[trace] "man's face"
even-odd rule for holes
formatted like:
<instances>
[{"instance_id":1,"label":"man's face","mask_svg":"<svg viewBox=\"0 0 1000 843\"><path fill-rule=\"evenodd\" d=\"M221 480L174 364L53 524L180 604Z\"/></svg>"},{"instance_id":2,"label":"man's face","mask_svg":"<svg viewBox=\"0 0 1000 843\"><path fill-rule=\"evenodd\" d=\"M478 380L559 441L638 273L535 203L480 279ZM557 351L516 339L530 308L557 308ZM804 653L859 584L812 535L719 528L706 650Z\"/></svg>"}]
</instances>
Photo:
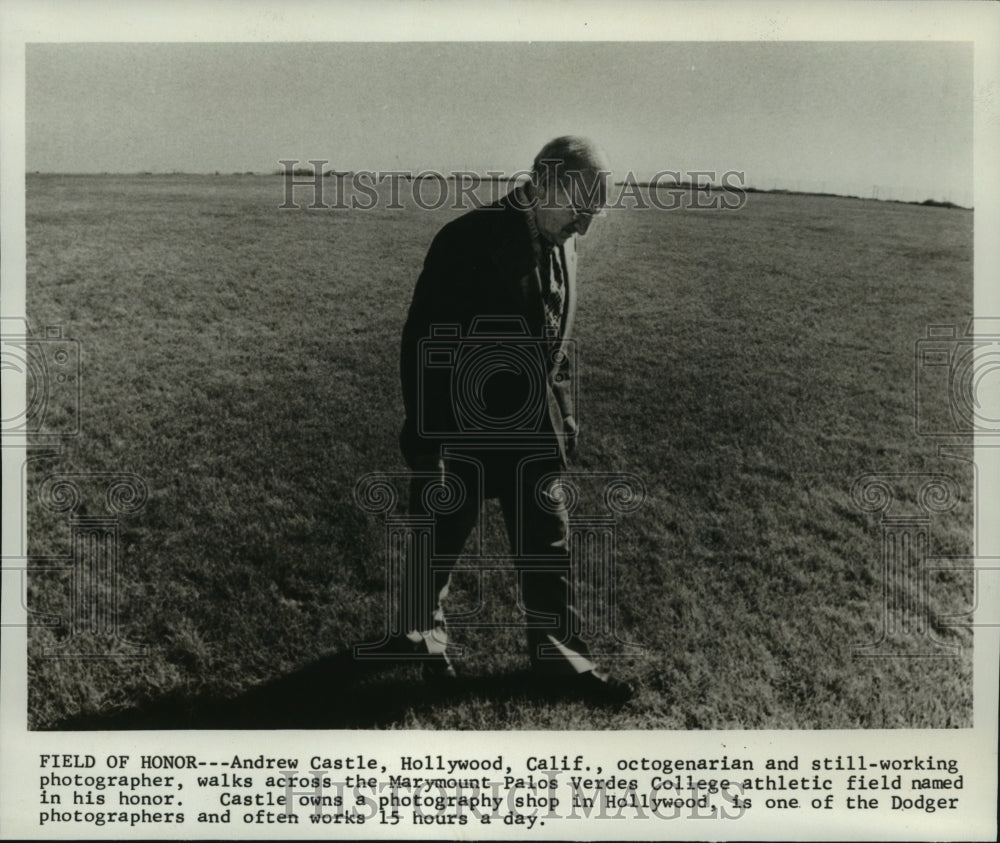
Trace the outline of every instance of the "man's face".
<instances>
[{"instance_id":1,"label":"man's face","mask_svg":"<svg viewBox=\"0 0 1000 843\"><path fill-rule=\"evenodd\" d=\"M572 179L565 183L558 180L538 188L538 203L536 207L536 224L542 236L551 242L561 245L574 234L585 235L593 219L602 209L606 202L606 186L600 173L584 172L582 178Z\"/></svg>"}]
</instances>

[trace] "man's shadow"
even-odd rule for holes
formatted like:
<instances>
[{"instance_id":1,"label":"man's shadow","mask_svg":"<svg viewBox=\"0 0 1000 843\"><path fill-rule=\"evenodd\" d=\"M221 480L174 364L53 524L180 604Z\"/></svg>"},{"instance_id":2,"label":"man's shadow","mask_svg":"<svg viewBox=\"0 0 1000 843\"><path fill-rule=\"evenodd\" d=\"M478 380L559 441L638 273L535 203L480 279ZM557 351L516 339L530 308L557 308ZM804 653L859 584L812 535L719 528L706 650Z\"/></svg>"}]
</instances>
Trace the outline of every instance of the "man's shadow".
<instances>
[{"instance_id":1,"label":"man's shadow","mask_svg":"<svg viewBox=\"0 0 1000 843\"><path fill-rule=\"evenodd\" d=\"M528 670L429 682L422 680L418 660L403 662L393 659L356 659L350 650L324 656L290 674L265 682L229 699L196 698L173 695L115 713L74 715L50 727L53 731L211 729L341 729L382 728L398 724L408 711L428 710L436 706L475 699L503 702L517 698L544 699L551 696L551 687L534 679Z\"/></svg>"}]
</instances>

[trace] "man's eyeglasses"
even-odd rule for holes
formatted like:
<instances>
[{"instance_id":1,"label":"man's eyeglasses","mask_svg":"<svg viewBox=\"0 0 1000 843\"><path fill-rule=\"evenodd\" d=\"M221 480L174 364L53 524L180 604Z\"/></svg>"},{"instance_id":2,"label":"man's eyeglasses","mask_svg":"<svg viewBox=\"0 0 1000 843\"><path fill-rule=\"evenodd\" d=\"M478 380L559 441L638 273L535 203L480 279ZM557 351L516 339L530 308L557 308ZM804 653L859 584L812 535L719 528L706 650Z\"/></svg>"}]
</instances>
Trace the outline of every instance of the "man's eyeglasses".
<instances>
[{"instance_id":1,"label":"man's eyeglasses","mask_svg":"<svg viewBox=\"0 0 1000 843\"><path fill-rule=\"evenodd\" d=\"M561 190L567 201L567 208L573 211L575 219L584 219L588 224L594 217L603 216L605 212L603 206L596 208L579 207L574 202L570 193L562 182L556 181L557 186Z\"/></svg>"}]
</instances>

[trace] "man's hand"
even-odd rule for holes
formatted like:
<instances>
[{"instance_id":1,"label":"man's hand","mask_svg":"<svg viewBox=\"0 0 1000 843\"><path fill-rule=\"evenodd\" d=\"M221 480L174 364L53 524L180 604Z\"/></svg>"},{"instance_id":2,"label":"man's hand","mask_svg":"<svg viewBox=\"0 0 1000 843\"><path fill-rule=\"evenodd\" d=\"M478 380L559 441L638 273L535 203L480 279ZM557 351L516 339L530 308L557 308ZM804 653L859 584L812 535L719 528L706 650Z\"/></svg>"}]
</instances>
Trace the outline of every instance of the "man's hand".
<instances>
[{"instance_id":1,"label":"man's hand","mask_svg":"<svg viewBox=\"0 0 1000 843\"><path fill-rule=\"evenodd\" d=\"M577 424L573 416L566 416L563 420L564 431L566 450L568 455L574 454L576 450L578 429Z\"/></svg>"},{"instance_id":2,"label":"man's hand","mask_svg":"<svg viewBox=\"0 0 1000 843\"><path fill-rule=\"evenodd\" d=\"M421 453L410 455L407 459L408 466L412 472L435 472L444 475L444 459L437 453Z\"/></svg>"},{"instance_id":3,"label":"man's hand","mask_svg":"<svg viewBox=\"0 0 1000 843\"><path fill-rule=\"evenodd\" d=\"M399 438L401 451L410 470L420 472L439 471L443 472L443 461L438 443L428 442L417 435L408 423L402 430Z\"/></svg>"}]
</instances>

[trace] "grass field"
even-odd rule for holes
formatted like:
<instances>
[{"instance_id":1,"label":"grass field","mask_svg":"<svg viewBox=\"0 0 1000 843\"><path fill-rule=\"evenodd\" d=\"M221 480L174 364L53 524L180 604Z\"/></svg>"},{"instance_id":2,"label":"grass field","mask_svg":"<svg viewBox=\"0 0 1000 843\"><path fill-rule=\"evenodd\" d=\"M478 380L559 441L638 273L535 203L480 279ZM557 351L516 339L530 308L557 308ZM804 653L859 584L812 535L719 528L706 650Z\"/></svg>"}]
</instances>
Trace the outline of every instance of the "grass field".
<instances>
[{"instance_id":1,"label":"grass field","mask_svg":"<svg viewBox=\"0 0 1000 843\"><path fill-rule=\"evenodd\" d=\"M58 324L82 345L82 432L55 458L34 462L29 478L29 552L36 557L68 553L67 518L36 503L40 483L51 473L132 472L144 478L150 494L144 509L121 520L119 618L125 638L150 645L147 659L51 659L40 655L66 628L34 628L29 643L29 723L33 729L211 725L493 729L954 727L972 725L972 632L942 625L943 616L972 608L971 583L958 574L936 575L929 590L929 617L939 639L962 646L960 658L854 658L853 649L879 639L883 613L880 521L850 498L854 479L870 472L944 472L960 483L964 500L932 522L932 555L971 554L971 471L966 463L936 456L936 444L913 433L913 348L929 323L965 323L972 314L972 212L841 198L753 194L740 212L614 210L581 241L576 335L581 363L579 471L630 471L644 479L648 500L618 525L619 633L647 651L614 667L641 687L637 699L618 712L522 694L527 657L519 629L472 629L459 633L466 686L442 699L419 685L414 666L358 665L349 658L351 645L380 637L385 578L381 523L356 507L351 490L365 472L404 469L395 441L402 413L397 374L398 338L418 269L434 232L457 211L281 211L283 181L275 176L28 177L28 315L35 327ZM30 608L68 616L67 578L38 572L30 581ZM495 622L514 620L513 576L497 574L486 617ZM490 552L503 553L499 514L494 508L484 543ZM458 574L454 607L468 602L469 577Z\"/></svg>"}]
</instances>

